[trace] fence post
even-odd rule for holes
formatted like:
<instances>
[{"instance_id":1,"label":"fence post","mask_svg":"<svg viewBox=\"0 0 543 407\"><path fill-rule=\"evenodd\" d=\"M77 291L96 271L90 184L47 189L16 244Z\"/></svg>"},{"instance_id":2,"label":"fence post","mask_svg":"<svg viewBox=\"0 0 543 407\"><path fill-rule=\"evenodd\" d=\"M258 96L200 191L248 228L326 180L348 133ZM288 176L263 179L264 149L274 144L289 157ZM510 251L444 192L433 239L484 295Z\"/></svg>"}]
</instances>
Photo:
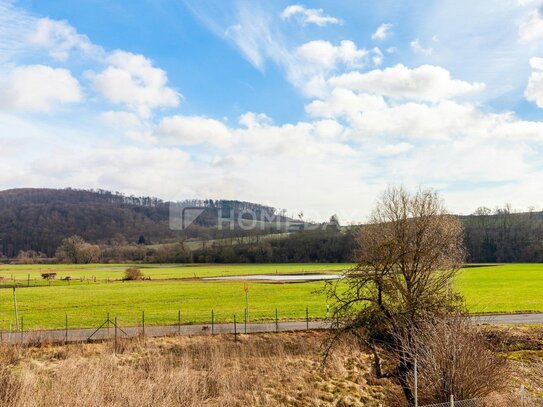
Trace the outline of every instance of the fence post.
<instances>
[{"instance_id":1,"label":"fence post","mask_svg":"<svg viewBox=\"0 0 543 407\"><path fill-rule=\"evenodd\" d=\"M110 314L108 311L107 316L107 330L108 340L110 337Z\"/></svg>"},{"instance_id":2,"label":"fence post","mask_svg":"<svg viewBox=\"0 0 543 407\"><path fill-rule=\"evenodd\" d=\"M116 356L117 350L117 317L115 317L114 324L114 352Z\"/></svg>"},{"instance_id":3,"label":"fence post","mask_svg":"<svg viewBox=\"0 0 543 407\"><path fill-rule=\"evenodd\" d=\"M245 308L244 313L244 333L247 334L247 308Z\"/></svg>"},{"instance_id":4,"label":"fence post","mask_svg":"<svg viewBox=\"0 0 543 407\"><path fill-rule=\"evenodd\" d=\"M309 327L309 315L308 306L306 306L306 328L308 331Z\"/></svg>"},{"instance_id":5,"label":"fence post","mask_svg":"<svg viewBox=\"0 0 543 407\"><path fill-rule=\"evenodd\" d=\"M236 320L236 316L234 313L234 334L235 342L237 342L237 333Z\"/></svg>"},{"instance_id":6,"label":"fence post","mask_svg":"<svg viewBox=\"0 0 543 407\"><path fill-rule=\"evenodd\" d=\"M24 337L24 318L25 317L21 316L21 344L23 343Z\"/></svg>"},{"instance_id":7,"label":"fence post","mask_svg":"<svg viewBox=\"0 0 543 407\"><path fill-rule=\"evenodd\" d=\"M211 324L212 330L211 332L213 336L214 333L214 310L212 307L212 317Z\"/></svg>"},{"instance_id":8,"label":"fence post","mask_svg":"<svg viewBox=\"0 0 543 407\"><path fill-rule=\"evenodd\" d=\"M145 338L145 313L143 309L142 312L142 337Z\"/></svg>"},{"instance_id":9,"label":"fence post","mask_svg":"<svg viewBox=\"0 0 543 407\"><path fill-rule=\"evenodd\" d=\"M275 312L275 329L277 333L278 331L278 310L276 307Z\"/></svg>"},{"instance_id":10,"label":"fence post","mask_svg":"<svg viewBox=\"0 0 543 407\"><path fill-rule=\"evenodd\" d=\"M454 397L452 393L450 396L450 407L454 407Z\"/></svg>"},{"instance_id":11,"label":"fence post","mask_svg":"<svg viewBox=\"0 0 543 407\"><path fill-rule=\"evenodd\" d=\"M178 325L177 323L178 327L178 335L182 334L181 333L181 313L179 309L178 312L178 321L177 319Z\"/></svg>"},{"instance_id":12,"label":"fence post","mask_svg":"<svg viewBox=\"0 0 543 407\"><path fill-rule=\"evenodd\" d=\"M68 341L68 317L66 312L65 317L65 342L67 345Z\"/></svg>"}]
</instances>

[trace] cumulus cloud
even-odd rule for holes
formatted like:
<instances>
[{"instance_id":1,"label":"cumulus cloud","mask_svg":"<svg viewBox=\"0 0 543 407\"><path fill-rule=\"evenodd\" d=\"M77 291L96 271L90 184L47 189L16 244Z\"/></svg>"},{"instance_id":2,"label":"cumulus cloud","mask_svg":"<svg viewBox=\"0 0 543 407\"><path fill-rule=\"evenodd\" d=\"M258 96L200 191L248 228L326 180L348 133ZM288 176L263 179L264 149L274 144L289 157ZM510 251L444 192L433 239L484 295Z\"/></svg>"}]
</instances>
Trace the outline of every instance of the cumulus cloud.
<instances>
[{"instance_id":1,"label":"cumulus cloud","mask_svg":"<svg viewBox=\"0 0 543 407\"><path fill-rule=\"evenodd\" d=\"M67 60L71 52L76 51L92 56L97 57L104 52L101 48L91 43L87 36L77 33L75 28L65 21L53 20L49 18L41 18L36 21L36 28L28 37L30 44L46 48L50 56L58 60L63 61Z\"/></svg>"},{"instance_id":2,"label":"cumulus cloud","mask_svg":"<svg viewBox=\"0 0 543 407\"><path fill-rule=\"evenodd\" d=\"M523 41L530 41L539 39L543 39L543 20L538 9L534 9L531 13L528 19L521 24L519 28L519 38Z\"/></svg>"},{"instance_id":3,"label":"cumulus cloud","mask_svg":"<svg viewBox=\"0 0 543 407\"><path fill-rule=\"evenodd\" d=\"M135 110L141 117L149 117L153 109L161 107L175 107L179 105L181 96L177 91L167 85L168 79L165 71L153 66L152 62L144 56L123 51L116 51L107 56L108 67L100 73L89 73L94 89L112 103L125 105L129 108Z\"/></svg>"},{"instance_id":4,"label":"cumulus cloud","mask_svg":"<svg viewBox=\"0 0 543 407\"><path fill-rule=\"evenodd\" d=\"M410 44L411 48L417 53L422 54L428 56L432 54L434 49L430 47L426 47L422 46L419 39L417 39L410 42Z\"/></svg>"},{"instance_id":5,"label":"cumulus cloud","mask_svg":"<svg viewBox=\"0 0 543 407\"><path fill-rule=\"evenodd\" d=\"M321 40L315 40L303 44L297 48L294 54L294 58L287 67L287 75L291 82L301 89L306 96L323 96L326 92L326 82L330 74L338 70L346 68L349 69L360 68L366 64L370 54L367 50L357 47L354 42L347 40L343 40L337 45ZM374 50L370 53L378 58L383 58L381 53Z\"/></svg>"},{"instance_id":6,"label":"cumulus cloud","mask_svg":"<svg viewBox=\"0 0 543 407\"><path fill-rule=\"evenodd\" d=\"M302 5L289 5L284 9L280 15L283 20L288 20L294 17L303 25L312 24L319 26L324 26L328 24L340 24L343 22L339 19L325 14L323 9L309 9Z\"/></svg>"},{"instance_id":7,"label":"cumulus cloud","mask_svg":"<svg viewBox=\"0 0 543 407\"><path fill-rule=\"evenodd\" d=\"M530 65L534 70L531 74L529 78L527 86L524 93L526 99L530 101L535 103L538 107L543 108L543 58L534 57L530 59Z\"/></svg>"},{"instance_id":8,"label":"cumulus cloud","mask_svg":"<svg viewBox=\"0 0 543 407\"><path fill-rule=\"evenodd\" d=\"M55 68L43 65L29 65L14 68L5 78L0 80L0 109L7 110L47 112L51 110L55 105L79 102L84 98L79 83L67 69Z\"/></svg>"},{"instance_id":9,"label":"cumulus cloud","mask_svg":"<svg viewBox=\"0 0 543 407\"><path fill-rule=\"evenodd\" d=\"M388 144L378 149L378 153L385 156L395 156L400 154L405 153L413 149L413 145L409 143L405 142L399 142L401 143L392 144Z\"/></svg>"},{"instance_id":10,"label":"cumulus cloud","mask_svg":"<svg viewBox=\"0 0 543 407\"><path fill-rule=\"evenodd\" d=\"M392 28L392 24L386 23L382 23L376 30L372 35L371 38L374 40L383 40L387 38L390 34L390 29Z\"/></svg>"},{"instance_id":11,"label":"cumulus cloud","mask_svg":"<svg viewBox=\"0 0 543 407\"><path fill-rule=\"evenodd\" d=\"M298 47L296 51L297 55L312 64L316 64L323 69L327 71L334 69L340 62L349 67L358 67L362 65L364 59L368 53L366 50L358 48L354 42L347 40L343 40L336 46L327 41L319 40L315 40L306 43Z\"/></svg>"},{"instance_id":12,"label":"cumulus cloud","mask_svg":"<svg viewBox=\"0 0 543 407\"><path fill-rule=\"evenodd\" d=\"M366 73L358 72L352 72L331 78L329 82L333 86L387 96L392 98L403 99L426 100L433 101L467 94L480 91L485 88L483 83L473 83L452 79L450 73L442 67L431 65L423 65L413 69L400 64L383 70L374 70Z\"/></svg>"},{"instance_id":13,"label":"cumulus cloud","mask_svg":"<svg viewBox=\"0 0 543 407\"><path fill-rule=\"evenodd\" d=\"M273 122L270 117L263 113L246 112L240 116L239 121L240 124L248 128L260 127L265 126L271 125Z\"/></svg>"},{"instance_id":14,"label":"cumulus cloud","mask_svg":"<svg viewBox=\"0 0 543 407\"><path fill-rule=\"evenodd\" d=\"M369 110L378 110L388 108L383 96L366 94L365 93L359 94L347 89L335 88L326 99L320 100L315 100L308 104L305 109L308 114L317 117L335 118L346 117L353 117L362 112Z\"/></svg>"},{"instance_id":15,"label":"cumulus cloud","mask_svg":"<svg viewBox=\"0 0 543 407\"><path fill-rule=\"evenodd\" d=\"M176 144L193 145L206 143L212 146L221 147L226 147L232 142L232 132L223 123L215 119L199 116L188 116L177 115L166 117L161 120L156 131L156 136Z\"/></svg>"}]
</instances>

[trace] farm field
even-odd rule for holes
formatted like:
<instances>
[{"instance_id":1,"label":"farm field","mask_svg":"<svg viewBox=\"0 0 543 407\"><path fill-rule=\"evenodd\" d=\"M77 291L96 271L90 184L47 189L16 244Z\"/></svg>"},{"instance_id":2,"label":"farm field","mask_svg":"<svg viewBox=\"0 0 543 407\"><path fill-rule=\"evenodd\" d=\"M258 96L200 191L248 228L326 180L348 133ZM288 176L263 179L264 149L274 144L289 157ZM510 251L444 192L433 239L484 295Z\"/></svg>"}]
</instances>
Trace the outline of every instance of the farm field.
<instances>
[{"instance_id":1,"label":"farm field","mask_svg":"<svg viewBox=\"0 0 543 407\"><path fill-rule=\"evenodd\" d=\"M194 279L208 277L246 275L251 274L285 274L337 272L353 266L350 264L326 263L287 263L269 264L162 264L158 265L150 264L93 264L77 265L63 264L45 265L41 264L31 265L0 265L0 288L3 284L12 287L14 280L17 285L26 286L30 278L30 286L41 285L56 285L63 286L67 284L61 279L71 277L71 284L96 282L101 283L122 279L126 267L136 267L141 269L145 276L152 280L181 279L189 278ZM57 273L56 278L50 283L42 278L42 273Z\"/></svg>"},{"instance_id":2,"label":"farm field","mask_svg":"<svg viewBox=\"0 0 543 407\"><path fill-rule=\"evenodd\" d=\"M0 266L0 276L5 277L4 284L12 284L11 274L21 286L17 291L19 317L24 317L24 329L53 328L64 328L67 314L70 328L99 326L105 319L107 314L118 317L120 325L140 325L141 312L145 311L146 324L176 324L179 311L182 323L210 322L213 308L215 322L231 322L235 313L239 322L243 319L245 304L244 281L206 281L199 278L212 276L264 274L321 273L336 273L353 265L347 264L294 264L196 265L181 265L139 266L151 280L124 282L120 280L127 265L102 265ZM457 279L456 287L465 297L470 311L480 313L543 311L543 264L509 264L505 265L484 265L462 269ZM304 319L307 306L310 318L325 318L327 310L326 296L321 292L323 281L287 283L249 282L249 315L251 321L273 321L277 307L279 319ZM12 290L6 287L0 290L0 330L14 329L15 323ZM39 275L46 271L59 273L50 286ZM67 274L74 279L70 282L58 280ZM31 274L31 286L26 288L27 274ZM39 285L33 287L34 277Z\"/></svg>"}]
</instances>

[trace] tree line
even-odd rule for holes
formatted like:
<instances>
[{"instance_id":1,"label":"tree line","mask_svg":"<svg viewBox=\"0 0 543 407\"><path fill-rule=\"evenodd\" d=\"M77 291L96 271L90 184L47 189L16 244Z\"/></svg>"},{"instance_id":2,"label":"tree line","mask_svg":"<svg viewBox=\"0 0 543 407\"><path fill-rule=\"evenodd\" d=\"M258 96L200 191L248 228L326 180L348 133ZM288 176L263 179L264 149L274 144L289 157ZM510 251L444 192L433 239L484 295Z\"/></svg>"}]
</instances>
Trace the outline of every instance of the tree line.
<instances>
[{"instance_id":1,"label":"tree line","mask_svg":"<svg viewBox=\"0 0 543 407\"><path fill-rule=\"evenodd\" d=\"M217 228L219 208L225 216L243 217L249 212L281 221L289 220L283 211L268 206L233 200L185 200L182 205L205 208L205 212L188 229L181 231L171 229L169 223L169 204L157 198L126 196L116 192L68 189L63 190L45 189L18 189L0 192L0 258L19 258L21 262L41 261L55 256L64 239L77 235L85 241L100 248L99 258L103 261L150 261L181 259L185 262L288 262L323 261L336 262L351 261L355 245L352 230L344 228L341 233L326 231L298 231L283 239L267 239L262 236L285 231L272 222L252 230L243 230L236 221L234 227ZM472 215L459 217L463 225L468 262L543 262L543 211L516 212L508 205L497 209L479 208ZM184 246L182 255L179 246L180 242L202 241L203 248L192 252Z\"/></svg>"}]
</instances>

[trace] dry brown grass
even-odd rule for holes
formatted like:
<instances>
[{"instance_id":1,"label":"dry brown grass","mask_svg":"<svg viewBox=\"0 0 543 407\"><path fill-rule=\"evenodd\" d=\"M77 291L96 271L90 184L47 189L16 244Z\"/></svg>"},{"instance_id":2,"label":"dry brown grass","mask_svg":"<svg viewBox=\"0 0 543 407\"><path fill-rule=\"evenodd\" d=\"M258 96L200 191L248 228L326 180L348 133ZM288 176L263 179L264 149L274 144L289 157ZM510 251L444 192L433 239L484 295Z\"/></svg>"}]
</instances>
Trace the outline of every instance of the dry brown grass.
<instances>
[{"instance_id":1,"label":"dry brown grass","mask_svg":"<svg viewBox=\"0 0 543 407\"><path fill-rule=\"evenodd\" d=\"M340 346L324 370L321 365L320 346L324 333L309 332L305 333L269 334L242 336L235 343L232 336L178 337L155 339L121 341L116 355L111 343L93 344L75 344L67 346L15 347L0 348L0 406L26 407L43 406L89 407L116 406L293 406L378 406L378 400L384 400L384 382L371 380L369 359L365 354L353 351L353 347L347 344Z\"/></svg>"}]
</instances>

